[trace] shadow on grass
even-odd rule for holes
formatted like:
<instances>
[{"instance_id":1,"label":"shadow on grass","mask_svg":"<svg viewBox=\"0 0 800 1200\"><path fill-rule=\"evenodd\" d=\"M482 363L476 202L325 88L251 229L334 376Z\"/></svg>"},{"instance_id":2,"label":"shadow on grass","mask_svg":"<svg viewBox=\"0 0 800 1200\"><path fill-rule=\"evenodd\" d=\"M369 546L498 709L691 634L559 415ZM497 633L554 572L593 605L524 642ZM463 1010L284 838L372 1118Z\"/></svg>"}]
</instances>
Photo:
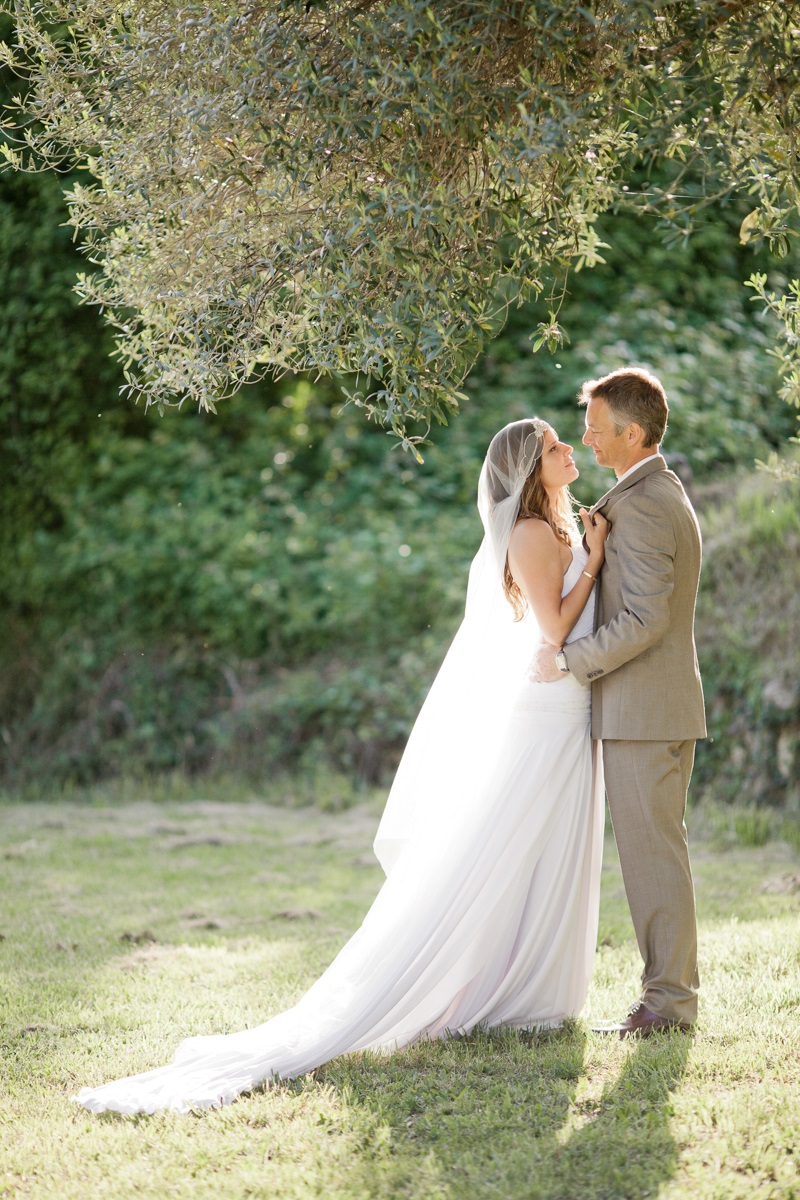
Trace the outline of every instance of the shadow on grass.
<instances>
[{"instance_id":1,"label":"shadow on grass","mask_svg":"<svg viewBox=\"0 0 800 1200\"><path fill-rule=\"evenodd\" d=\"M347 1129L356 1136L361 1150L348 1162L348 1178L354 1194L376 1198L401 1196L422 1200L489 1200L595 1200L653 1195L676 1173L679 1151L670 1132L673 1093L685 1073L691 1042L685 1035L672 1034L623 1047L621 1069L596 1102L577 1101L578 1082L585 1073L586 1036L577 1025L536 1036L510 1032L480 1033L456 1042L421 1045L388 1061L352 1057L335 1061L316 1074L316 1082L331 1086L340 1099Z\"/></svg>"},{"instance_id":2,"label":"shadow on grass","mask_svg":"<svg viewBox=\"0 0 800 1200\"><path fill-rule=\"evenodd\" d=\"M672 1095L685 1074L692 1041L686 1034L674 1033L631 1044L619 1075L613 1083L605 1088L597 1105L585 1113L553 1160L553 1187L542 1193L551 1197L581 1196L583 1200L598 1200L602 1197L637 1197L657 1194L661 1185L675 1175L680 1150L671 1133Z\"/></svg>"}]
</instances>

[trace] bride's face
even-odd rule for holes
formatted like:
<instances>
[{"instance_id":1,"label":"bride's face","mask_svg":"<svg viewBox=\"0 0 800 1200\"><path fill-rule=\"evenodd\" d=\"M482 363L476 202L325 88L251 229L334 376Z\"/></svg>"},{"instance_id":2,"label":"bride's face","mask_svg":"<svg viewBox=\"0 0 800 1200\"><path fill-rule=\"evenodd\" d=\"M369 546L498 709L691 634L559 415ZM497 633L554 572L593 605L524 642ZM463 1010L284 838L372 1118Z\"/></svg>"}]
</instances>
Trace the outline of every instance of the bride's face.
<instances>
[{"instance_id":1,"label":"bride's face","mask_svg":"<svg viewBox=\"0 0 800 1200\"><path fill-rule=\"evenodd\" d=\"M579 473L572 458L573 446L559 440L556 431L551 428L546 431L541 463L541 483L548 492L558 490L570 484L577 478Z\"/></svg>"}]
</instances>

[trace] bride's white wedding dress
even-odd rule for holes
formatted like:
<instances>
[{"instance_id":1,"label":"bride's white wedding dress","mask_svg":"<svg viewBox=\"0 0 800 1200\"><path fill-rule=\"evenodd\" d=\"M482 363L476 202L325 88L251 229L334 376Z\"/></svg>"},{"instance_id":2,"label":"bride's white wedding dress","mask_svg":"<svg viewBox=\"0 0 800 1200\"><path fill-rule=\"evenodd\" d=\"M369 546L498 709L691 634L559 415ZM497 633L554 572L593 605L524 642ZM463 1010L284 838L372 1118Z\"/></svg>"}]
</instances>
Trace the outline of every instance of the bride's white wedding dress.
<instances>
[{"instance_id":1,"label":"bride's white wedding dress","mask_svg":"<svg viewBox=\"0 0 800 1200\"><path fill-rule=\"evenodd\" d=\"M469 763L442 804L416 814L416 836L401 836L391 800L376 843L389 875L359 930L295 1007L250 1030L228 1035L194 1037L180 1044L173 1064L93 1088L83 1088L76 1099L92 1112L111 1110L126 1114L171 1109L180 1112L227 1103L267 1079L297 1077L346 1051L393 1051L416 1041L483 1026L550 1027L579 1012L586 997L596 941L603 816L602 772L590 739L590 693L570 676L551 684L527 683L525 665L536 647L527 642L527 658L519 659L518 681L490 754L477 770L464 743L463 761ZM570 591L587 560L579 546L565 577L563 595ZM593 631L593 596L569 638ZM524 645L527 618L514 627L514 636Z\"/></svg>"}]
</instances>

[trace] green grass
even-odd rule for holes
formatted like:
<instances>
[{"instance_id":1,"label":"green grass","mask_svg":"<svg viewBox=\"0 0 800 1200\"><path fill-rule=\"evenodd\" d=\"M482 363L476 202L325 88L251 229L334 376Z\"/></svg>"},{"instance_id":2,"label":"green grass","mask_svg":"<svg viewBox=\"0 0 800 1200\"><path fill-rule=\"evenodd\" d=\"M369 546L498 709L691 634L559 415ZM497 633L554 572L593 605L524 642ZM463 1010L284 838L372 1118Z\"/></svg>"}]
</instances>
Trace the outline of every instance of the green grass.
<instances>
[{"instance_id":1,"label":"green grass","mask_svg":"<svg viewBox=\"0 0 800 1200\"><path fill-rule=\"evenodd\" d=\"M379 809L377 796L341 813L268 806L243 792L204 798L147 802L130 793L113 803L10 804L0 807L2 1094L0 1101L0 1197L281 1198L457 1200L592 1200L647 1197L675 1198L800 1197L798 1118L800 1107L800 870L795 851L775 839L754 847L746 820L739 840L732 820L721 839L718 818L698 816L694 856L701 928L702 1006L698 1032L627 1045L590 1033L589 1020L616 1016L634 999L639 965L613 845L607 846L599 952L588 1008L582 1020L549 1035L488 1034L416 1047L390 1059L340 1058L308 1077L241 1100L227 1109L186 1118L165 1114L134 1120L87 1114L68 1100L77 1087L167 1062L179 1040L190 1034L234 1029L262 1021L299 997L357 925L381 881L369 849Z\"/></svg>"}]
</instances>

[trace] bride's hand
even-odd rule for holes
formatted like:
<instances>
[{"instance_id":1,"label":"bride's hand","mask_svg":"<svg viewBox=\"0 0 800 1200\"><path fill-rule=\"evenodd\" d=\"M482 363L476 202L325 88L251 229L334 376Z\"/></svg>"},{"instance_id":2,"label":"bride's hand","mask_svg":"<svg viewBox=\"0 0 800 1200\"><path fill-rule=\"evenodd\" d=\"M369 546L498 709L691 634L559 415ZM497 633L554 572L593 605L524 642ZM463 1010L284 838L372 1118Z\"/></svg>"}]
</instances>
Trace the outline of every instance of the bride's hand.
<instances>
[{"instance_id":1,"label":"bride's hand","mask_svg":"<svg viewBox=\"0 0 800 1200\"><path fill-rule=\"evenodd\" d=\"M605 557L605 543L611 528L610 523L601 513L597 512L590 516L586 509L580 508L579 513L585 532L585 541L590 554L595 561L594 565L601 566Z\"/></svg>"}]
</instances>

